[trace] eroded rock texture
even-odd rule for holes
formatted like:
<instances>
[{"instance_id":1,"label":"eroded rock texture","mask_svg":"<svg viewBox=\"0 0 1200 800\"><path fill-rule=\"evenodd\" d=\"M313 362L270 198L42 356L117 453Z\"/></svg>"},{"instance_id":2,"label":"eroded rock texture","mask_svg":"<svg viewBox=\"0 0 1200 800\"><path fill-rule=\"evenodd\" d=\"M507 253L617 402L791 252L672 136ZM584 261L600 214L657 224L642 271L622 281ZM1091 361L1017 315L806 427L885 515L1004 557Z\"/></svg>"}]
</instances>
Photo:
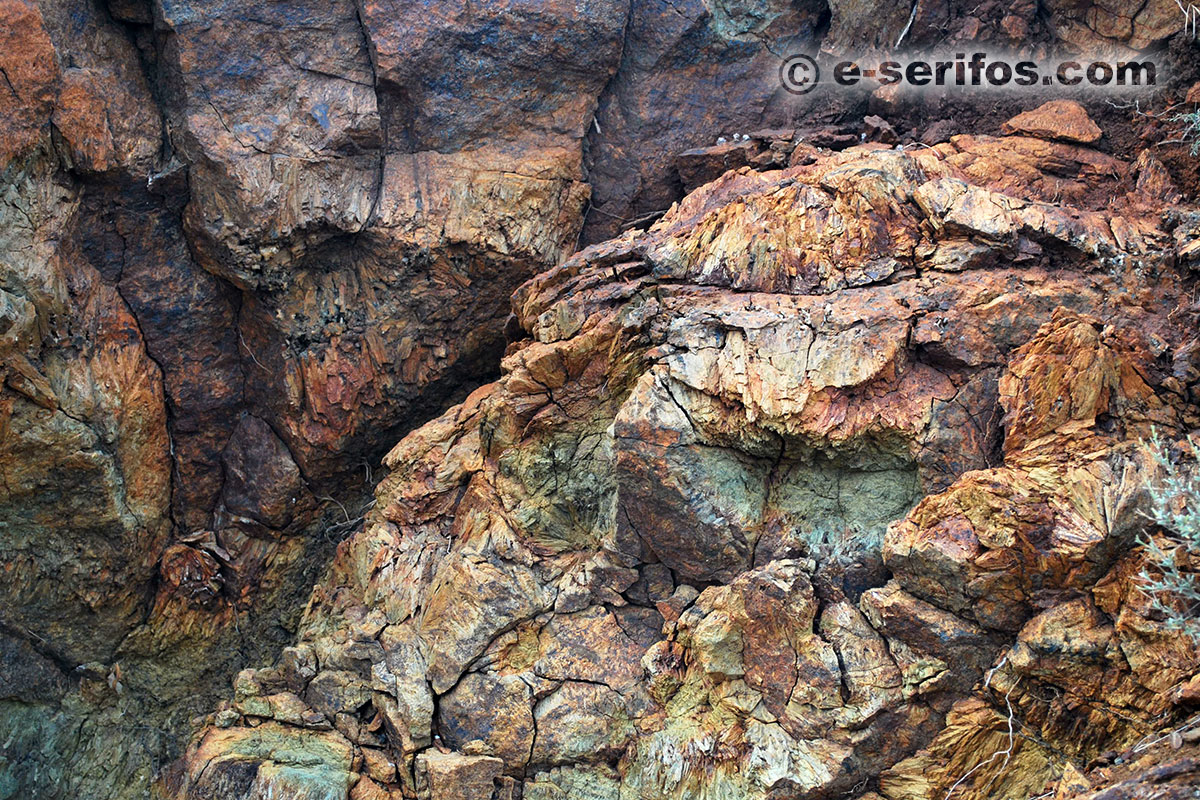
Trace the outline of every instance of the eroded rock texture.
<instances>
[{"instance_id":1,"label":"eroded rock texture","mask_svg":"<svg viewBox=\"0 0 1200 800\"><path fill-rule=\"evenodd\" d=\"M783 171L735 170L691 193L654 226L587 249L522 286L512 300L519 338L504 355L502 377L403 439L384 460L389 470L365 526L339 546L330 577L314 588L297 641L273 668L246 671L163 785L172 798L202 797L523 798L1023 798L1064 787L1101 753L1131 746L1177 712L1171 691L1200 667L1191 640L1167 630L1137 586L1143 493L1152 469L1135 446L1152 428L1177 436L1197 425L1194 324L1178 304L1191 280L1173 258L1190 234L1164 229L1156 208L1173 188L1152 178L1153 159L1133 165L1077 145L1023 137L959 136L940 146L906 151L868 145L836 153L799 150Z\"/></svg>"},{"instance_id":2,"label":"eroded rock texture","mask_svg":"<svg viewBox=\"0 0 1200 800\"><path fill-rule=\"evenodd\" d=\"M1153 663L1161 645L1124 578L1110 577L1136 528L1098 501L1124 447L1154 425L1176 434L1191 428L1194 374L1182 265L1199 247L1192 213L1157 214L1184 196L1158 158L1116 159L1082 108L1035 112L1003 138L968 136L926 151L844 150L864 138L895 144L886 96L786 96L775 77L780 54L807 49L826 59L908 43L1148 48L1181 31L1175 4L1151 0L1132 13L1093 2L915 4L764 0L193 2L181 0L0 0L0 797L143 798L241 668L283 658L278 672L245 673L190 757L157 790L201 796L487 796L493 789L531 797L708 791L734 796L838 792L953 779L957 770L903 761L926 743L940 760L945 719L983 720L1034 682L1063 685L1034 641L979 693L969 690L1038 615L1077 602L1041 626L1043 641L1063 619L1113 625L1099 682L1121 681L1120 713L1139 719L1158 707L1128 679L1126 662ZM965 508L947 553L921 538ZM380 456L416 427L394 453L367 522ZM1032 527L990 533L983 507ZM1058 349L1081 354L1059 373L1044 365ZM1076 390L1066 407L1049 386ZM1131 603L1130 628L1111 623Z\"/></svg>"},{"instance_id":3,"label":"eroded rock texture","mask_svg":"<svg viewBox=\"0 0 1200 800\"><path fill-rule=\"evenodd\" d=\"M0 384L0 526L0 630L12 646L1 673L14 687L3 712L3 792L46 790L45 796L140 796L189 716L212 706L205 695L248 659L270 658L284 640L330 544L356 523L382 445L495 369L512 289L574 251L589 190L582 171L583 131L619 57L627 8L616 4L463 12L457 23L414 4L404 19L381 7L310 4L77 4L15 0L3 6L4 147L0 164ZM447 88L438 78L482 36L501 26L491 67L462 66L476 80ZM37 671L49 708L30 706L18 676ZM123 733L110 743L102 731L115 721Z\"/></svg>"}]
</instances>

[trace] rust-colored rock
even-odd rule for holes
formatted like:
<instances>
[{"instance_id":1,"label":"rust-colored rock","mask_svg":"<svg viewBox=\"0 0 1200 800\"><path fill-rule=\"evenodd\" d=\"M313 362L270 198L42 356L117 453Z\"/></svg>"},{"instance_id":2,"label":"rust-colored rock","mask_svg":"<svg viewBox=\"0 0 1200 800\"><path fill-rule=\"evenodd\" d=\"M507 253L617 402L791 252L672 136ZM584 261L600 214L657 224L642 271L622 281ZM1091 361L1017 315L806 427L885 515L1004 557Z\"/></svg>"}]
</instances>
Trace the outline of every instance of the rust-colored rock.
<instances>
[{"instance_id":1,"label":"rust-colored rock","mask_svg":"<svg viewBox=\"0 0 1200 800\"><path fill-rule=\"evenodd\" d=\"M1132 185L1109 216L1044 201L1037 183L1003 172L1004 141L1044 151L1057 162L1076 157L1075 145L1016 138L961 137L935 148L905 152L866 145L775 172L733 171L695 191L652 227L588 249L524 285L513 298L516 321L525 335L505 354L502 377L397 444L365 527L341 545L329 579L315 588L297 646L315 654L308 686L342 685L347 670L375 688L367 706L324 705L327 722L350 741L391 748L406 765L488 757L529 796L603 796L767 798L779 792L841 794L875 778L887 800L941 797L953 787L969 798L1034 794L1064 774L1060 751L1080 760L1131 742L1164 707L1168 682L1139 675L1141 658L1166 659L1181 679L1190 662L1130 587L1145 465L1128 459L1129 445L1155 428L1179 432L1196 417L1153 364L1190 336L1171 321L1172 295L1137 275L1179 281L1157 251L1174 246ZM1011 748L1012 775L988 757L1008 746L1008 709L1041 738ZM1070 724L1070 714L1100 693L1114 708L1090 707L1086 736ZM244 715L234 730L283 712L269 703ZM265 698L284 666L258 672Z\"/></svg>"},{"instance_id":2,"label":"rust-colored rock","mask_svg":"<svg viewBox=\"0 0 1200 800\"><path fill-rule=\"evenodd\" d=\"M464 800L492 800L495 787L495 780L499 777L503 764L499 759L482 756L469 756L447 753L443 754L435 751L421 756L417 759L416 778L418 798L435 798L452 797Z\"/></svg>"},{"instance_id":3,"label":"rust-colored rock","mask_svg":"<svg viewBox=\"0 0 1200 800\"><path fill-rule=\"evenodd\" d=\"M1143 50L1182 30L1185 22L1179 6L1170 0L1150 0L1137 8L1092 0L1050 0L1045 7L1058 37L1065 42L1081 49L1090 47L1127 48L1127 53Z\"/></svg>"},{"instance_id":4,"label":"rust-colored rock","mask_svg":"<svg viewBox=\"0 0 1200 800\"><path fill-rule=\"evenodd\" d=\"M1103 775L1094 764L1194 702L1197 669L1138 586L1143 488L1154 470L1132 451L1152 428L1173 438L1196 427L1200 372L1191 285L1200 237L1188 168L1155 139L1155 125L1090 102L1107 140L1074 105L986 137L1008 111L968 114L884 92L793 97L778 86L779 58L795 51L836 58L947 44L1129 51L1163 43L1184 25L1174 3L977 2L887 7L846 0L379 3L0 0L0 743L0 795L125 800L160 795L414 799L419 793L506 798L844 795L944 791L1068 792L1157 779L1152 771ZM1035 742L1016 753L1021 775L1003 777L965 756L1004 741L1009 704ZM1160 66L1191 51L1180 35Z\"/></svg>"},{"instance_id":5,"label":"rust-colored rock","mask_svg":"<svg viewBox=\"0 0 1200 800\"><path fill-rule=\"evenodd\" d=\"M1088 145L1097 142L1103 135L1101 129L1091 120L1086 111L1078 102L1069 100L1060 100L1046 103L1033 110L1022 113L1007 121L1003 126L1003 133L1024 135Z\"/></svg>"},{"instance_id":6,"label":"rust-colored rock","mask_svg":"<svg viewBox=\"0 0 1200 800\"><path fill-rule=\"evenodd\" d=\"M0 7L0 35L3 39L0 49L0 65L6 78L6 91L0 103L0 115L3 119L3 148L0 152L0 164L5 165L40 140L52 112L60 75L52 43L45 29L41 11L36 4L22 0L7 0Z\"/></svg>"}]
</instances>

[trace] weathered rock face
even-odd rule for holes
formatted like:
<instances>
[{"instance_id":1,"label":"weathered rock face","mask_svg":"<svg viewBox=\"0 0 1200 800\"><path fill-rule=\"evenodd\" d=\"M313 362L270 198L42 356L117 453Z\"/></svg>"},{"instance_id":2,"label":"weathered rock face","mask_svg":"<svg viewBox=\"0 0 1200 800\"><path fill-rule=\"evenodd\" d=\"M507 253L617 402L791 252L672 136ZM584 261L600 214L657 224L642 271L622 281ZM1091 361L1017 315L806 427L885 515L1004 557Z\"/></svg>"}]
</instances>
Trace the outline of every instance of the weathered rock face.
<instances>
[{"instance_id":1,"label":"weathered rock face","mask_svg":"<svg viewBox=\"0 0 1200 800\"><path fill-rule=\"evenodd\" d=\"M1187 429L1193 364L1165 315L1178 291L1160 255L1200 248L1189 219L1159 220L1157 206L1181 199L1162 163L1147 155L1132 166L1100 151L1085 115L1056 143L1055 124L1014 124L1009 138L965 137L922 154L817 151L857 143L866 96L791 99L777 85L779 55L801 49L833 54L948 41L1148 47L1184 25L1157 0L1129 16L1100 5L1018 2L880 9L856 2L379 2L287 3L0 0L0 574L0 796L141 798L193 715L209 711L234 672L276 658L338 539L361 525L378 457L402 435L493 377L509 336L504 379L404 440L366 528L344 548L279 676L247 675L192 763L221 762L186 792L382 796L394 791L471 796L488 788L545 798L625 786L651 795L709 782L727 793L833 791L890 766L936 734L949 705L1055 594L1012 570L1045 570L1068 593L1096 586L1124 543L1042 472L1115 449L1146 428ZM989 535L951 564L917 539L942 513L974 504L1071 525L1072 535L1007 551L1001 577ZM1010 357L1052 320L1041 346L1097 355L1067 410L1025 385L1060 377ZM884 530L911 510L902 541L879 554ZM867 136L894 144L896 128L869 116ZM648 232L641 231L689 191L719 177ZM1125 398L1145 415L1129 423L1109 406ZM679 751L693 764L678 774L661 760ZM902 687L931 680L938 703ZM929 641L926 624L969 646ZM964 487L966 472L1005 468ZM578 244L622 235L580 256ZM429 750L435 734L461 753Z\"/></svg>"},{"instance_id":2,"label":"weathered rock face","mask_svg":"<svg viewBox=\"0 0 1200 800\"><path fill-rule=\"evenodd\" d=\"M824 16L829 13L824 3L759 0L750 3L691 0L679 3L655 1L631 3L620 68L600 98L594 125L588 133L588 156L593 193L585 239L593 242L608 238L633 225L661 214L678 196L678 184L671 162L674 153L711 142L717 137L787 123L817 104L807 103L797 111L775 81L763 79L777 73L780 53L815 51ZM720 102L711 102L711 93L719 86Z\"/></svg>"},{"instance_id":3,"label":"weathered rock face","mask_svg":"<svg viewBox=\"0 0 1200 800\"><path fill-rule=\"evenodd\" d=\"M384 461L389 469L364 527L340 545L330 576L315 588L297 641L274 668L247 671L163 785L169 797L204 798L218 779L227 797L260 798L269 790L254 766L275 771L286 759L250 754L242 744L269 730L279 752L309 751L331 738L354 753L351 797L556 797L727 798L1026 798L1063 785L1103 751L1130 746L1172 712L1170 689L1200 669L1195 647L1163 626L1136 585L1142 492L1151 474L1133 446L1153 428L1178 434L1197 425L1193 329L1179 319L1189 277L1172 266L1178 241L1153 210L1170 186L1139 178L1150 171L1076 145L1020 137L961 136L934 148L906 151L866 145L837 153L804 151L787 170L731 172L689 195L654 226L587 249L521 287L512 303L522 337L505 354L502 377L402 440ZM339 754L304 791L342 797L347 770ZM1043 195L1051 175L1084 175L1069 209Z\"/></svg>"},{"instance_id":4,"label":"weathered rock face","mask_svg":"<svg viewBox=\"0 0 1200 800\"><path fill-rule=\"evenodd\" d=\"M786 3L774 0L748 2L632 0L621 66L600 99L595 124L587 137L592 201L583 240L592 244L656 220L680 195L680 188L693 189L684 170L671 170L671 159L683 150L713 146L714 138L797 132L818 145L843 148L860 140L861 124L845 125L848 116L860 120L867 103L893 99L888 91L868 100L868 91L817 92L799 97L787 95L763 76L776 74L781 55L810 52L820 59L827 79L836 61L900 51L977 47L1019 52L1036 45L1075 54L1117 53L1126 58L1160 45L1181 30L1184 18L1174 0L1152 0L1135 8L1088 0L973 0L969 3L882 3L851 0ZM727 142L720 155L726 169L741 167L744 145ZM917 116L930 111L916 99ZM952 121L953 134L967 129Z\"/></svg>"},{"instance_id":5,"label":"weathered rock face","mask_svg":"<svg viewBox=\"0 0 1200 800\"><path fill-rule=\"evenodd\" d=\"M176 90L166 103L193 186L184 221L204 268L249 291L239 317L251 362L246 365L246 398L258 404L310 479L322 479L372 451L366 434L396 427L426 390L446 394L437 384L482 372L478 357L498 351L506 297L534 266L551 266L573 249L587 192L581 169L583 130L620 51L625 8L617 4L541 7L511 15L503 3L445 18L416 3L398 18L391 6L345 3L316 7L164 6L163 73ZM245 52L231 65L230 52Z\"/></svg>"},{"instance_id":6,"label":"weathered rock face","mask_svg":"<svg viewBox=\"0 0 1200 800\"><path fill-rule=\"evenodd\" d=\"M158 136L158 120L137 114L145 84L119 48L113 61L92 67L82 60L60 71L53 41L62 37L95 37L99 49L113 44L114 31L84 14L67 21L65 9L10 3L5 12L13 17L6 30L5 71L23 112L9 114L3 168L3 202L0 206L0 325L1 422L0 480L0 556L6 575L2 591L5 624L48 646L56 656L73 664L109 659L123 632L140 619L159 554L169 534L169 449L162 374L147 352L144 335L117 288L105 280L73 237L82 215L83 193L73 182L57 180L57 153L91 171L136 169L147 157L143 136ZM45 129L52 115L65 144L56 154ZM104 126L105 109L128 111L113 128ZM69 110L51 109L66 96Z\"/></svg>"},{"instance_id":7,"label":"weathered rock face","mask_svg":"<svg viewBox=\"0 0 1200 800\"><path fill-rule=\"evenodd\" d=\"M1053 0L1045 6L1059 39L1083 49L1106 45L1131 48L1135 50L1142 49L1171 35L1178 24L1179 7L1163 0L1151 0L1136 9L1109 5L1101 2L1082 2Z\"/></svg>"},{"instance_id":8,"label":"weathered rock face","mask_svg":"<svg viewBox=\"0 0 1200 800\"><path fill-rule=\"evenodd\" d=\"M1 715L3 790L140 796L187 716L212 705L205 695L233 668L277 649L321 563L322 544L352 527L373 462L398 431L494 369L512 289L573 251L588 194L582 167L584 128L619 59L627 6L619 4L463 11L455 22L416 6L401 20L382 7L339 6L31 3L20 0L0 11L3 131L0 261L0 430L0 560L8 577L0 594L5 684L36 686L48 709L14 704L35 699L15 690ZM448 64L491 36L492 66L460 63L461 85L438 83ZM71 762L109 765L93 773L66 770ZM106 724L132 728L104 743Z\"/></svg>"}]
</instances>

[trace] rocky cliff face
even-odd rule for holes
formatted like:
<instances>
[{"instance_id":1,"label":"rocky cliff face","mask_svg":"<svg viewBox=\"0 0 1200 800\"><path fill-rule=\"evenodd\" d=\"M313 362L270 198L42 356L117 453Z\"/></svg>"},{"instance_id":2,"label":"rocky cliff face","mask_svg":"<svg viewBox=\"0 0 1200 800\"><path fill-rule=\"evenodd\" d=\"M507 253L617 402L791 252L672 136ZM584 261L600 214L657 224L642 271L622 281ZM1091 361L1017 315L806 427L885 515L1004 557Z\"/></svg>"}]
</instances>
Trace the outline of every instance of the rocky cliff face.
<instances>
[{"instance_id":1,"label":"rocky cliff face","mask_svg":"<svg viewBox=\"0 0 1200 800\"><path fill-rule=\"evenodd\" d=\"M1159 779L1090 762L1172 721L1195 695L1170 691L1197 672L1193 647L1166 628L1138 587L1141 492L1154 475L1135 447L1153 428L1176 439L1196 428L1197 352L1190 257L1200 236L1182 145L1144 151L1127 143L1170 136L1160 124L1101 104L1105 139L1080 107L1043 111L980 135L1031 104L1008 98L970 123L945 106L878 93L792 98L771 78L782 52L856 50L949 42L1142 50L1171 41L1180 77L1192 68L1176 4L1151 0L1132 15L1094 3L927 4L884 10L853 2L224 3L0 0L0 630L0 798L271 797L856 797L1021 797L1095 783ZM888 113L910 148L851 144L881 129L858 124L866 111Z\"/></svg>"},{"instance_id":2,"label":"rocky cliff face","mask_svg":"<svg viewBox=\"0 0 1200 800\"><path fill-rule=\"evenodd\" d=\"M1170 691L1199 666L1191 641L1164 628L1134 585L1139 498L1150 478L1134 444L1155 428L1180 433L1196 425L1194 327L1180 318L1177 297L1190 278L1170 266L1191 233L1164 231L1156 211L1170 191L1149 156L1133 166L1078 146L1034 139L961 136L932 149L852 148L839 155L797 150L787 170L731 172L691 194L651 229L588 249L517 290L514 316L525 336L506 352L502 378L407 437L384 459L389 470L365 527L340 545L330 577L314 590L298 639L274 669L248 670L168 781L175 796L451 797L746 798L858 796L869 787L887 798L1033 797L1061 780L1068 766L1134 744L1171 713ZM1049 203L1010 171L1009 154L1020 152L1023 175L1096 171L1078 208Z\"/></svg>"}]
</instances>

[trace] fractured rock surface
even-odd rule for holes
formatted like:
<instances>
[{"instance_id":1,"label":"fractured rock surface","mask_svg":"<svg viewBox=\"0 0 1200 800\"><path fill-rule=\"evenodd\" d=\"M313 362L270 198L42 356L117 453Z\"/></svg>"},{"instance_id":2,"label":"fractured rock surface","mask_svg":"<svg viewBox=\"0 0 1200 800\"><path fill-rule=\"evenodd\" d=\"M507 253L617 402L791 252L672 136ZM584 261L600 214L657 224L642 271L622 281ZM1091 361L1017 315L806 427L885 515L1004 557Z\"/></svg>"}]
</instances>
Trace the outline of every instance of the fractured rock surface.
<instances>
[{"instance_id":1,"label":"fractured rock surface","mask_svg":"<svg viewBox=\"0 0 1200 800\"><path fill-rule=\"evenodd\" d=\"M1133 745L1172 711L1169 690L1200 668L1194 646L1162 625L1135 584L1144 487L1153 469L1134 446L1154 428L1177 436L1196 425L1193 327L1178 324L1177 300L1189 277L1171 266L1176 241L1152 210L1161 199L1133 166L1070 143L964 135L934 148L901 151L866 144L776 172L733 171L693 192L652 227L587 249L520 287L512 303L522 338L508 347L501 378L406 437L390 452L371 516L339 549L330 576L314 588L298 639L276 666L242 673L235 698L211 719L163 785L170 797L203 798L228 752L211 743L270 727L302 749L333 736L358 754L354 797L483 797L471 776L491 774L494 796L658 798L1032 797L1105 752ZM1082 172L1106 164L1074 208L1046 201L1039 182L1066 163ZM260 798L263 786L247 779L222 785L230 797ZM458 775L462 789L431 794L434 774ZM342 785L341 761L328 760L329 792ZM370 771L379 751L390 760L387 779Z\"/></svg>"},{"instance_id":2,"label":"fractured rock surface","mask_svg":"<svg viewBox=\"0 0 1200 800\"><path fill-rule=\"evenodd\" d=\"M244 675L200 753L220 764L194 792L322 795L500 791L529 797L643 791L719 774L728 792L832 791L886 767L935 734L947 709L895 693L915 680L955 698L1054 593L995 573L995 560L1044 571L1076 594L1095 584L1122 551L1046 472L1142 435L1107 403L1164 398L1144 419L1174 433L1189 428L1195 349L1166 314L1187 279L1168 267L1200 250L1190 212L1158 218L1184 191L1151 154L1131 165L1099 149L1085 114L1071 145L1037 125L1006 137L966 136L923 153L849 151L868 98L785 98L774 73L781 53L881 49L905 32L911 45L1019 42L1146 49L1184 26L1169 0L1126 11L1101 3L959 2L886 9L851 1L259 2L0 0L0 660L0 797L141 799L242 667L273 661L307 623L278 680ZM909 529L974 503L1071 524L1073 534L999 555L988 533L933 586L932 548ZM1012 355L1057 318L1042 347L1102 354L1065 407L1027 387L1064 376ZM404 440L365 525L380 456L404 435L492 379L509 340L503 380ZM923 638L911 616L974 642L971 660ZM635 748L653 740L667 756L684 746L703 768L676 773ZM764 616L751 653L737 650L749 604ZM316 644L342 629L354 615L353 656ZM911 512L905 540L879 553L888 525ZM898 132L870 107L869 137L892 143ZM730 775L748 752L791 754ZM1115 613L1114 589L1077 618ZM959 485L970 470L1003 469L974 488ZM336 543L361 527L326 579ZM799 664L774 646L776 636L793 637ZM885 650L899 672L875 675ZM966 670L935 681L939 662Z\"/></svg>"}]
</instances>

